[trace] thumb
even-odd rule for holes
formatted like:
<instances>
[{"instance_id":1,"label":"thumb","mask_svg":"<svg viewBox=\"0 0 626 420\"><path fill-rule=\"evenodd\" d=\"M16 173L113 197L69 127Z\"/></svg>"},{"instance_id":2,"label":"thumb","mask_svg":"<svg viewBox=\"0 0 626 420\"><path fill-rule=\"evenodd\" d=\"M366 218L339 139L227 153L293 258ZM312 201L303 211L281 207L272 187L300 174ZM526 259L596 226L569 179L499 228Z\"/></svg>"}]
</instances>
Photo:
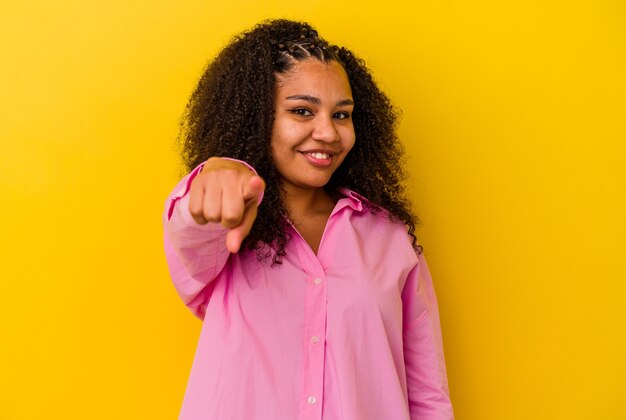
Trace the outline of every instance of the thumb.
<instances>
[{"instance_id":1,"label":"thumb","mask_svg":"<svg viewBox=\"0 0 626 420\"><path fill-rule=\"evenodd\" d=\"M253 175L255 176L250 177L247 182L244 186L243 191L243 195L244 201L248 201L252 199L259 199L259 195L263 193L265 189L265 183L261 177L257 175Z\"/></svg>"}]
</instances>

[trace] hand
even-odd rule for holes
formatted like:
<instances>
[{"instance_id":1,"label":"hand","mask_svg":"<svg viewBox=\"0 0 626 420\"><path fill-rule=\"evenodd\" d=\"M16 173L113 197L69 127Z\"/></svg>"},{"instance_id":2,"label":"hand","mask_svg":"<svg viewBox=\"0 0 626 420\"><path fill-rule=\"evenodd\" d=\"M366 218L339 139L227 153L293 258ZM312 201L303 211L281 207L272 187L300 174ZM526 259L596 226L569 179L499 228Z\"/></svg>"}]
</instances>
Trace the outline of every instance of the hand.
<instances>
[{"instance_id":1,"label":"hand","mask_svg":"<svg viewBox=\"0 0 626 420\"><path fill-rule=\"evenodd\" d=\"M265 184L261 177L257 176L247 167L240 163L215 157L208 160L192 182L190 187L189 210L193 219L199 224L214 223L220 223L225 227L230 229L227 235L226 242L227 249L232 253L238 252L244 239L249 233L257 214L258 196L265 188Z\"/></svg>"}]
</instances>

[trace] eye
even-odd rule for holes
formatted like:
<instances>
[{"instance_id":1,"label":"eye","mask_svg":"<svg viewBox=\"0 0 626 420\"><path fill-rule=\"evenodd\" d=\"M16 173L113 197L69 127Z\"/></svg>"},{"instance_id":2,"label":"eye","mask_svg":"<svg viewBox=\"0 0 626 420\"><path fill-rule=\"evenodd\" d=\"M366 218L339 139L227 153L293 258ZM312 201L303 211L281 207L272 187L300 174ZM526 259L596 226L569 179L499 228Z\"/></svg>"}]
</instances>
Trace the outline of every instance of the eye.
<instances>
[{"instance_id":1,"label":"eye","mask_svg":"<svg viewBox=\"0 0 626 420\"><path fill-rule=\"evenodd\" d=\"M296 108L291 110L290 111L290 112L296 115L303 117L311 116L313 115L311 111L305 108Z\"/></svg>"},{"instance_id":2,"label":"eye","mask_svg":"<svg viewBox=\"0 0 626 420\"><path fill-rule=\"evenodd\" d=\"M342 120L344 119L348 119L352 116L351 115L349 112L346 111L343 111L333 114L333 118Z\"/></svg>"}]
</instances>

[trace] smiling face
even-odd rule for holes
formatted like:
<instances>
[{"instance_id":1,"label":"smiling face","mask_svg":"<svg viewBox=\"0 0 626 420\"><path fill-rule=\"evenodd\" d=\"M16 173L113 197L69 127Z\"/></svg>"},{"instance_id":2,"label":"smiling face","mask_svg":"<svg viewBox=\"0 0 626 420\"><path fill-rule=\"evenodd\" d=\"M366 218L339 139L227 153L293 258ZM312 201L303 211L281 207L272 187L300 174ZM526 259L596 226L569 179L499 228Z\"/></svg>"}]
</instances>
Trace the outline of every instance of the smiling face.
<instances>
[{"instance_id":1,"label":"smiling face","mask_svg":"<svg viewBox=\"0 0 626 420\"><path fill-rule=\"evenodd\" d=\"M297 62L289 72L277 75L277 83L275 105L275 117L272 131L271 146L274 163L283 180L283 188L287 193L311 189L318 189L327 184L335 170L339 167L355 143L355 134L352 119L354 105L350 86L346 72L340 64L335 61L323 63L315 59Z\"/></svg>"}]
</instances>

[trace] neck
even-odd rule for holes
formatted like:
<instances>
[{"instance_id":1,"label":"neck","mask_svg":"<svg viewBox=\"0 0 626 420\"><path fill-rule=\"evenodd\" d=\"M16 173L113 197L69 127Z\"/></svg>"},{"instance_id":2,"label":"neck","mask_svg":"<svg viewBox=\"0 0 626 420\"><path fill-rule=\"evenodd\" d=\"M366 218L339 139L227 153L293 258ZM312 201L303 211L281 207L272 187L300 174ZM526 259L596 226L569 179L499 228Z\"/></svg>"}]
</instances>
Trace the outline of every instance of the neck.
<instances>
[{"instance_id":1,"label":"neck","mask_svg":"<svg viewBox=\"0 0 626 420\"><path fill-rule=\"evenodd\" d=\"M335 204L333 200L326 191L322 188L298 189L284 188L283 193L284 201L292 221L298 221L302 219L322 214L330 214Z\"/></svg>"}]
</instances>

